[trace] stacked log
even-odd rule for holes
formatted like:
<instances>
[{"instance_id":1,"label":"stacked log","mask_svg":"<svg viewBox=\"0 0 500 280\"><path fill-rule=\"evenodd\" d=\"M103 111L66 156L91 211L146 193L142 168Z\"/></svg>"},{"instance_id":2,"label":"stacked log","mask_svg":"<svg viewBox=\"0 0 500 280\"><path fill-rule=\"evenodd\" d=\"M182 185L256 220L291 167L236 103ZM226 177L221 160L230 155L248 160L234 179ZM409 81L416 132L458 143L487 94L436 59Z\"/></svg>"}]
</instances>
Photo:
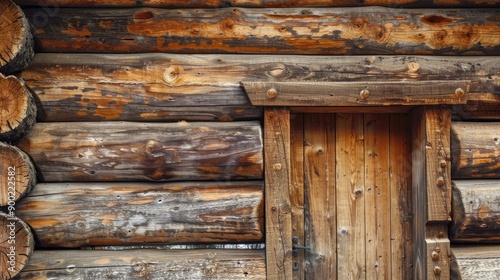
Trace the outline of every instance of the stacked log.
<instances>
[{"instance_id":1,"label":"stacked log","mask_svg":"<svg viewBox=\"0 0 500 280\"><path fill-rule=\"evenodd\" d=\"M8 214L0 213L0 237L2 242L0 242L0 261L2 265L0 272L0 279L10 279L16 276L25 266L33 253L34 245L34 238L28 225L24 221L20 220L14 215L12 214L15 210L10 209Z\"/></svg>"}]
</instances>

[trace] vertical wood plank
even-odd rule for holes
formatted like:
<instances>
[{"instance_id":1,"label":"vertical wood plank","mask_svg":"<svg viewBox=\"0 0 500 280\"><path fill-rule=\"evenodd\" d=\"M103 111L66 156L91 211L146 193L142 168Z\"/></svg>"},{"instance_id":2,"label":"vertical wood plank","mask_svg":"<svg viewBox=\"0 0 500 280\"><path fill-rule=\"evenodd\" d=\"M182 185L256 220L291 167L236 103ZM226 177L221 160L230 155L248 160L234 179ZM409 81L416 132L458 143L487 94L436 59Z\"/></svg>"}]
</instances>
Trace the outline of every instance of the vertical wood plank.
<instances>
[{"instance_id":1,"label":"vertical wood plank","mask_svg":"<svg viewBox=\"0 0 500 280\"><path fill-rule=\"evenodd\" d=\"M412 169L410 135L410 123L408 114L390 114L390 164L391 208L391 258L392 268L391 279L412 279L413 250L412 235L412 221L413 214L411 188L411 173Z\"/></svg>"},{"instance_id":2,"label":"vertical wood plank","mask_svg":"<svg viewBox=\"0 0 500 280\"><path fill-rule=\"evenodd\" d=\"M366 273L367 279L386 279L390 278L391 272L391 222L390 218L391 206L390 199L391 197L389 175L389 114L365 114L364 118L365 156L365 198L366 224L365 228L366 236L365 240L366 244Z\"/></svg>"},{"instance_id":3,"label":"vertical wood plank","mask_svg":"<svg viewBox=\"0 0 500 280\"><path fill-rule=\"evenodd\" d=\"M304 148L305 162L305 231L306 245L312 247L306 251L306 264L305 279L336 279L336 218L335 185L335 114L306 114L304 121L304 130L305 146Z\"/></svg>"},{"instance_id":4,"label":"vertical wood plank","mask_svg":"<svg viewBox=\"0 0 500 280\"><path fill-rule=\"evenodd\" d=\"M422 107L412 110L412 124L413 122L412 135L413 196L415 217L414 224L414 238L415 242L414 253L415 270L414 279L449 279L450 264L449 255L450 250L447 230L451 206L450 157L450 138L451 114L449 109L442 107Z\"/></svg>"},{"instance_id":5,"label":"vertical wood plank","mask_svg":"<svg viewBox=\"0 0 500 280\"><path fill-rule=\"evenodd\" d=\"M337 279L364 279L366 276L365 259L365 217L364 196L365 192L364 179L364 145L363 122L363 114L336 114L336 163L336 172L337 220Z\"/></svg>"},{"instance_id":6,"label":"vertical wood plank","mask_svg":"<svg viewBox=\"0 0 500 280\"><path fill-rule=\"evenodd\" d=\"M299 244L304 244L304 150L304 114L291 114L290 119L291 130L290 133L291 149L290 153L291 171L291 194L292 216L292 235L298 237ZM304 279L304 251L299 249L299 254L292 257L293 265L293 280L300 280Z\"/></svg>"},{"instance_id":7,"label":"vertical wood plank","mask_svg":"<svg viewBox=\"0 0 500 280\"><path fill-rule=\"evenodd\" d=\"M265 110L264 117L264 122L265 130L264 137L265 153L266 213L266 253L267 279L292 279L292 236L290 191L290 114L288 108L271 108Z\"/></svg>"}]
</instances>

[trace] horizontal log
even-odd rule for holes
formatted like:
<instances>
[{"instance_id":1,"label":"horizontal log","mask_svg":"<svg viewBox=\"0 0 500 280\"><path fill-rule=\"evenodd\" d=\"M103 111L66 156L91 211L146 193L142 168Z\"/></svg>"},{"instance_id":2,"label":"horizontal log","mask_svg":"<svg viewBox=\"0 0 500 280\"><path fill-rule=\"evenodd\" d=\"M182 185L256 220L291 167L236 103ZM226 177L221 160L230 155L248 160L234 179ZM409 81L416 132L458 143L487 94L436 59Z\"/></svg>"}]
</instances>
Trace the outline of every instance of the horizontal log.
<instances>
[{"instance_id":1,"label":"horizontal log","mask_svg":"<svg viewBox=\"0 0 500 280\"><path fill-rule=\"evenodd\" d=\"M229 1L225 0L213 0L209 1L203 0L193 0L189 1L183 0L171 0L167 1L161 0L144 0L140 1L132 0L95 0L91 1L85 0L44 0L43 2L39 0L13 0L20 5L40 6L49 8L56 7L153 7L176 8L210 8L237 7L342 7L365 6L415 7L431 7L435 6L456 7L494 7L498 4L498 0L430 0L426 1L412 0L372 0L368 1L350 0L338 0L334 1L328 0L282 0L278 1L274 0L233 0Z\"/></svg>"},{"instance_id":2,"label":"horizontal log","mask_svg":"<svg viewBox=\"0 0 500 280\"><path fill-rule=\"evenodd\" d=\"M266 273L264 255L264 251L260 250L139 250L107 251L95 250L91 251L83 250L36 250L28 264L17 279L59 279L63 280L84 279L266 279Z\"/></svg>"},{"instance_id":3,"label":"horizontal log","mask_svg":"<svg viewBox=\"0 0 500 280\"><path fill-rule=\"evenodd\" d=\"M37 246L46 247L61 247L72 248L86 246L100 246L154 244L253 242L260 241L263 236L263 183L258 182L170 183L166 184L126 183L66 183L38 184L29 196L18 203L16 214L30 226L37 237Z\"/></svg>"},{"instance_id":4,"label":"horizontal log","mask_svg":"<svg viewBox=\"0 0 500 280\"><path fill-rule=\"evenodd\" d=\"M36 121L36 115L37 109L32 94L23 81L13 76L8 76L6 77L0 73L0 88L2 89L0 92L0 141L9 142L16 140L26 133L34 124Z\"/></svg>"},{"instance_id":5,"label":"horizontal log","mask_svg":"<svg viewBox=\"0 0 500 280\"><path fill-rule=\"evenodd\" d=\"M36 44L39 52L97 52L120 53L163 52L194 53L246 53L331 54L414 54L437 55L499 55L498 38L500 34L499 9L452 9L444 10L414 9L397 9L378 7L367 8L249 9L243 8L170 10L150 8L132 9L93 9L61 8L50 16L40 17L44 8L26 8L25 12L34 30Z\"/></svg>"},{"instance_id":6,"label":"horizontal log","mask_svg":"<svg viewBox=\"0 0 500 280\"><path fill-rule=\"evenodd\" d=\"M452 206L453 210L453 218L450 233L450 240L453 242L500 242L500 180L455 180L453 188Z\"/></svg>"},{"instance_id":7,"label":"horizontal log","mask_svg":"<svg viewBox=\"0 0 500 280\"><path fill-rule=\"evenodd\" d=\"M464 121L477 120L500 120L500 93L497 91L496 93L474 94L469 95L468 98L467 104L461 105L457 105L453 106L453 120L460 120Z\"/></svg>"},{"instance_id":8,"label":"horizontal log","mask_svg":"<svg viewBox=\"0 0 500 280\"><path fill-rule=\"evenodd\" d=\"M486 178L500 178L500 122L452 122L451 133L451 164L452 162L451 173L453 179Z\"/></svg>"},{"instance_id":9,"label":"horizontal log","mask_svg":"<svg viewBox=\"0 0 500 280\"><path fill-rule=\"evenodd\" d=\"M477 280L496 279L500 279L500 245L485 245L463 246L454 245L452 248L452 257L451 261L452 265L451 278L453 280Z\"/></svg>"},{"instance_id":10,"label":"horizontal log","mask_svg":"<svg viewBox=\"0 0 500 280\"><path fill-rule=\"evenodd\" d=\"M260 179L263 175L263 147L260 124L256 122L190 123L186 122L170 123L100 122L84 123L39 123L23 138L19 141L18 146L30 156L38 170L40 181L51 182L88 181L178 181L203 180Z\"/></svg>"},{"instance_id":11,"label":"horizontal log","mask_svg":"<svg viewBox=\"0 0 500 280\"><path fill-rule=\"evenodd\" d=\"M341 56L337 57L311 56L229 55L128 54L124 55L84 54L37 54L29 68L20 75L40 99L38 121L84 121L113 120L138 121L217 120L235 120L257 118L262 115L262 110L251 106L240 85L240 81L302 81L306 82L371 81L419 81L460 79L471 80L470 94L500 92L500 57L440 57L424 56L418 57L396 56Z\"/></svg>"},{"instance_id":12,"label":"horizontal log","mask_svg":"<svg viewBox=\"0 0 500 280\"><path fill-rule=\"evenodd\" d=\"M20 7L10 0L2 0L0 3L0 42L2 42L0 45L0 73L7 74L5 75L13 74L27 67L34 54L34 43L29 24L23 12Z\"/></svg>"},{"instance_id":13,"label":"horizontal log","mask_svg":"<svg viewBox=\"0 0 500 280\"><path fill-rule=\"evenodd\" d=\"M10 279L16 276L24 268L31 256L35 247L33 235L28 225L24 221L20 220L14 215L6 214L0 211L0 263L2 264L0 267L0 279Z\"/></svg>"},{"instance_id":14,"label":"horizontal log","mask_svg":"<svg viewBox=\"0 0 500 280\"><path fill-rule=\"evenodd\" d=\"M16 202L22 198L31 191L37 181L35 168L29 157L22 151L19 148L0 142L0 206L9 206L8 212L14 215Z\"/></svg>"},{"instance_id":15,"label":"horizontal log","mask_svg":"<svg viewBox=\"0 0 500 280\"><path fill-rule=\"evenodd\" d=\"M372 81L368 82L254 82L241 82L252 105L261 106L376 106L407 105L458 104L465 103L470 86L470 81Z\"/></svg>"}]
</instances>

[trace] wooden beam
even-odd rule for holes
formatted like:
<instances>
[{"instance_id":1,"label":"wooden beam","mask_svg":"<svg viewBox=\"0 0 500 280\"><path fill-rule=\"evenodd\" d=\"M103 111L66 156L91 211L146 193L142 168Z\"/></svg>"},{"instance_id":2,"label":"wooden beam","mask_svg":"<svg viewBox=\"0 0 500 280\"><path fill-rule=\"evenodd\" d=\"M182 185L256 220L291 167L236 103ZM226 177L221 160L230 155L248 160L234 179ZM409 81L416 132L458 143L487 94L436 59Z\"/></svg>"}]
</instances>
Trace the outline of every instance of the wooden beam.
<instances>
[{"instance_id":1,"label":"wooden beam","mask_svg":"<svg viewBox=\"0 0 500 280\"><path fill-rule=\"evenodd\" d=\"M482 93L469 94L468 99L466 104L462 105L457 105L453 106L453 120L462 121L472 121L476 120L480 121L489 120L500 120L500 93L496 92L497 93Z\"/></svg>"},{"instance_id":2,"label":"wooden beam","mask_svg":"<svg viewBox=\"0 0 500 280\"><path fill-rule=\"evenodd\" d=\"M35 247L34 238L29 226L23 221L19 219L14 215L10 213L6 214L0 211L0 261L2 264L0 267L0 279L10 279L19 274L19 272L23 270L31 256Z\"/></svg>"},{"instance_id":3,"label":"wooden beam","mask_svg":"<svg viewBox=\"0 0 500 280\"><path fill-rule=\"evenodd\" d=\"M30 225L37 237L37 246L75 248L85 246L98 246L158 244L257 242L263 238L263 207L264 200L262 182L170 183L166 184L142 183L66 183L38 184L28 196L17 204L16 214Z\"/></svg>"},{"instance_id":4,"label":"wooden beam","mask_svg":"<svg viewBox=\"0 0 500 280\"><path fill-rule=\"evenodd\" d=\"M265 179L266 189L265 193L266 209L266 257L267 279L292 279L292 233L291 214L292 208L290 194L291 196L290 151L290 114L288 109L284 108L271 108L264 111L264 125L266 129L264 133L265 167Z\"/></svg>"},{"instance_id":5,"label":"wooden beam","mask_svg":"<svg viewBox=\"0 0 500 280\"><path fill-rule=\"evenodd\" d=\"M500 34L500 25L497 9L399 9L379 7L349 8L316 8L260 9L233 8L213 9L188 9L180 10L147 8L135 9L58 9L57 13L44 17L37 16L45 12L43 8L28 8L24 10L31 23L39 52L93 52L126 53L161 52L194 53L259 53L353 55L371 54L446 55L499 55L498 38Z\"/></svg>"},{"instance_id":6,"label":"wooden beam","mask_svg":"<svg viewBox=\"0 0 500 280\"><path fill-rule=\"evenodd\" d=\"M265 273L266 269L263 251L255 250L161 250L144 249L138 250L109 251L105 250L35 250L33 256L28 264L16 279L44 279L48 278L67 279L105 279L109 278L126 279L245 279L266 279Z\"/></svg>"},{"instance_id":7,"label":"wooden beam","mask_svg":"<svg viewBox=\"0 0 500 280\"><path fill-rule=\"evenodd\" d=\"M455 180L453 188L453 217L450 234L450 238L452 242L465 242L469 243L488 242L500 242L500 180Z\"/></svg>"},{"instance_id":8,"label":"wooden beam","mask_svg":"<svg viewBox=\"0 0 500 280\"><path fill-rule=\"evenodd\" d=\"M416 81L462 79L471 81L469 98L479 93L489 93L500 92L500 57L448 57L426 56L415 57L399 56L338 56L334 58L325 56L229 55L183 55L158 53L138 54L47 54L41 53L36 55L29 68L19 75L35 93L39 101L39 121L57 122L62 120L83 122L104 120L111 121L222 121L255 119L262 117L262 110L251 105L240 85L240 81L284 82L293 81L311 82L318 81L326 82ZM375 112L389 112L399 106L363 106L363 110L378 110ZM336 112L353 111L356 107L335 108ZM411 106L401 106L399 112L407 112Z\"/></svg>"},{"instance_id":9,"label":"wooden beam","mask_svg":"<svg viewBox=\"0 0 500 280\"><path fill-rule=\"evenodd\" d=\"M368 82L241 82L252 104L256 106L365 106L416 105L449 104L465 103L470 86L470 81L372 81Z\"/></svg>"},{"instance_id":10,"label":"wooden beam","mask_svg":"<svg viewBox=\"0 0 500 280\"><path fill-rule=\"evenodd\" d=\"M453 245L452 248L453 268L451 272L451 280L475 280L496 279L500 279L500 245L478 245L468 246Z\"/></svg>"},{"instance_id":11,"label":"wooden beam","mask_svg":"<svg viewBox=\"0 0 500 280\"><path fill-rule=\"evenodd\" d=\"M259 122L231 122L219 123L209 122L147 123L125 122L108 122L70 123L37 123L28 135L19 141L18 146L30 156L38 169L40 180L48 182L89 181L163 181L202 180L262 179L263 175L263 148L261 127Z\"/></svg>"},{"instance_id":12,"label":"wooden beam","mask_svg":"<svg viewBox=\"0 0 500 280\"><path fill-rule=\"evenodd\" d=\"M167 1L159 0L144 0L140 1L132 0L95 0L91 1L85 0L45 0L41 3L40 0L13 0L20 5L39 6L50 8L55 7L153 7L176 8L214 8L235 7L344 7L367 6L413 7L438 7L442 6L451 7L494 7L499 2L495 0L432 0L428 1L408 0L372 0L368 1L348 0L333 1L329 0L282 0L278 1L274 0L234 0L230 1L220 0L210 0L212 1L200 0L189 1L181 0L171 0Z\"/></svg>"},{"instance_id":13,"label":"wooden beam","mask_svg":"<svg viewBox=\"0 0 500 280\"><path fill-rule=\"evenodd\" d=\"M451 127L452 153L452 177L458 179L483 178L500 178L500 122L453 122Z\"/></svg>"},{"instance_id":14,"label":"wooden beam","mask_svg":"<svg viewBox=\"0 0 500 280\"><path fill-rule=\"evenodd\" d=\"M450 151L450 136L451 114L449 109L441 107L419 107L412 111L412 169L414 218L414 279L449 279L450 265L449 255L450 251L447 233L451 210L451 190L450 161L449 157Z\"/></svg>"},{"instance_id":15,"label":"wooden beam","mask_svg":"<svg viewBox=\"0 0 500 280\"><path fill-rule=\"evenodd\" d=\"M6 75L15 73L27 67L34 54L34 43L29 23L20 7L10 0L2 0L0 3L0 18L2 19L0 22L0 43L0 73L6 74Z\"/></svg>"}]
</instances>

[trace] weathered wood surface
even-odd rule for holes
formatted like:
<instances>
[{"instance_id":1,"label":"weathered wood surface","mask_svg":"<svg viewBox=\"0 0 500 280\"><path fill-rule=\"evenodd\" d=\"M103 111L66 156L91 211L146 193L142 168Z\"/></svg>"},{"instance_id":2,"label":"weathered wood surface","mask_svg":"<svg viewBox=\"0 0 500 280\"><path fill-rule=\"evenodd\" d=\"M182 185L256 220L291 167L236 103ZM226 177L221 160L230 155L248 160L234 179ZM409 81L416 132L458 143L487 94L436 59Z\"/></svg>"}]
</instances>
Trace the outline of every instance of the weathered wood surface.
<instances>
[{"instance_id":1,"label":"weathered wood surface","mask_svg":"<svg viewBox=\"0 0 500 280\"><path fill-rule=\"evenodd\" d=\"M470 81L391 81L379 82L375 81L355 82L349 82L241 82L252 104L258 106L378 106L403 105L459 104L465 103L470 86Z\"/></svg>"},{"instance_id":2,"label":"weathered wood surface","mask_svg":"<svg viewBox=\"0 0 500 280\"><path fill-rule=\"evenodd\" d=\"M371 0L367 1L351 0L341 0L337 1L325 0L282 0L278 1L274 0L234 0L230 1L224 0L194 0L190 1L182 0L171 0L167 1L161 0L144 0L140 1L132 0L95 0L91 1L85 0L45 0L42 2L39 0L14 0L14 2L22 5L39 6L51 8L56 7L153 7L176 8L212 8L235 7L342 7L365 6L415 7L430 7L435 6L458 7L476 7L480 6L489 7L494 7L499 4L498 0L433 0L429 1L407 0Z\"/></svg>"},{"instance_id":3,"label":"weathered wood surface","mask_svg":"<svg viewBox=\"0 0 500 280\"><path fill-rule=\"evenodd\" d=\"M397 9L378 7L365 8L251 9L242 8L169 10L149 8L135 9L60 9L52 15L40 18L36 14L44 12L43 8L26 8L25 12L33 28L38 51L43 52L97 52L120 53L163 52L196 53L271 53L304 54L409 54L444 55L499 55L498 38L500 34L499 9L444 9L440 10L418 9Z\"/></svg>"},{"instance_id":4,"label":"weathered wood surface","mask_svg":"<svg viewBox=\"0 0 500 280\"><path fill-rule=\"evenodd\" d=\"M37 245L44 247L61 247L72 248L88 246L136 245L149 243L166 244L249 242L261 241L263 235L263 186L261 181L256 182L178 183L159 184L135 183L66 183L38 184L32 193L17 204L16 214L30 225L37 237Z\"/></svg>"},{"instance_id":5,"label":"weathered wood surface","mask_svg":"<svg viewBox=\"0 0 500 280\"><path fill-rule=\"evenodd\" d=\"M500 122L453 122L451 128L451 147L452 151L451 155L452 163L452 177L458 179L481 178L500 178Z\"/></svg>"},{"instance_id":6,"label":"weathered wood surface","mask_svg":"<svg viewBox=\"0 0 500 280\"><path fill-rule=\"evenodd\" d=\"M263 148L261 127L258 122L238 122L216 123L212 122L144 123L127 122L59 123L37 123L28 135L19 141L18 146L32 158L39 171L39 180L49 182L86 181L168 181L254 179L261 179L263 175Z\"/></svg>"},{"instance_id":7,"label":"weathered wood surface","mask_svg":"<svg viewBox=\"0 0 500 280\"><path fill-rule=\"evenodd\" d=\"M454 120L461 120L465 121L470 120L500 120L500 94L497 90L495 93L476 94L472 94L467 97L467 104L461 105L456 105L452 107L453 111L452 110Z\"/></svg>"},{"instance_id":8,"label":"weathered wood surface","mask_svg":"<svg viewBox=\"0 0 500 280\"><path fill-rule=\"evenodd\" d=\"M452 258L453 268L451 272L451 280L475 280L496 279L500 279L500 246L496 245L482 245L466 246L452 245Z\"/></svg>"},{"instance_id":9,"label":"weathered wood surface","mask_svg":"<svg viewBox=\"0 0 500 280\"><path fill-rule=\"evenodd\" d=\"M16 147L0 142L0 206L9 206L9 213L15 212L15 203L20 199L30 192L36 183L37 180L35 168L29 157L22 151Z\"/></svg>"},{"instance_id":10,"label":"weathered wood surface","mask_svg":"<svg viewBox=\"0 0 500 280\"><path fill-rule=\"evenodd\" d=\"M16 279L60 279L64 280L83 279L266 279L266 272L264 256L264 252L259 250L147 250L104 251L72 250L56 250L50 251L36 250L28 264Z\"/></svg>"},{"instance_id":11,"label":"weathered wood surface","mask_svg":"<svg viewBox=\"0 0 500 280\"><path fill-rule=\"evenodd\" d=\"M16 276L27 264L32 254L35 247L33 236L28 225L14 215L6 214L0 211L0 261L2 265L0 267L0 279L10 279Z\"/></svg>"},{"instance_id":12,"label":"weathered wood surface","mask_svg":"<svg viewBox=\"0 0 500 280\"><path fill-rule=\"evenodd\" d=\"M10 0L0 0L0 42L2 42L0 45L0 72L4 74L13 74L27 67L29 61L33 58L34 52L34 43L29 23L20 7L15 4Z\"/></svg>"},{"instance_id":13,"label":"weathered wood surface","mask_svg":"<svg viewBox=\"0 0 500 280\"><path fill-rule=\"evenodd\" d=\"M265 189L266 219L266 257L267 279L290 279L293 277L292 268L292 220L291 189L290 134L290 114L288 108L271 108L264 111L264 125L266 128L264 133L265 153L265 167L266 171L265 179L266 191Z\"/></svg>"},{"instance_id":14,"label":"weathered wood surface","mask_svg":"<svg viewBox=\"0 0 500 280\"><path fill-rule=\"evenodd\" d=\"M33 126L36 121L36 106L33 97L31 93L22 80L18 79L14 76L8 76L6 77L0 73L0 140L6 142L11 142L18 139L23 135Z\"/></svg>"},{"instance_id":15,"label":"weathered wood surface","mask_svg":"<svg viewBox=\"0 0 500 280\"><path fill-rule=\"evenodd\" d=\"M449 279L450 267L449 255L450 251L450 243L448 237L448 222L451 218L451 177L449 168L451 111L446 108L428 106L430 107L420 107L412 111L412 193L414 212L413 228L414 244L413 252L414 264L413 268L414 274L413 279Z\"/></svg>"},{"instance_id":16,"label":"weathered wood surface","mask_svg":"<svg viewBox=\"0 0 500 280\"><path fill-rule=\"evenodd\" d=\"M416 57L402 56L340 56L335 58L320 56L223 55L130 54L123 55L85 54L37 54L28 69L20 74L40 100L40 121L87 121L110 120L142 121L189 120L235 120L257 118L262 115L262 110L251 106L239 83L243 81L316 81L327 82L350 81L399 81L403 79L410 81L445 80L456 79L471 80L470 97L477 93L489 93L500 92L500 57L443 57L421 56Z\"/></svg>"},{"instance_id":17,"label":"weathered wood surface","mask_svg":"<svg viewBox=\"0 0 500 280\"><path fill-rule=\"evenodd\" d=\"M453 190L453 218L451 226L450 236L451 242L465 242L469 243L486 242L500 242L500 180L455 180Z\"/></svg>"}]
</instances>

